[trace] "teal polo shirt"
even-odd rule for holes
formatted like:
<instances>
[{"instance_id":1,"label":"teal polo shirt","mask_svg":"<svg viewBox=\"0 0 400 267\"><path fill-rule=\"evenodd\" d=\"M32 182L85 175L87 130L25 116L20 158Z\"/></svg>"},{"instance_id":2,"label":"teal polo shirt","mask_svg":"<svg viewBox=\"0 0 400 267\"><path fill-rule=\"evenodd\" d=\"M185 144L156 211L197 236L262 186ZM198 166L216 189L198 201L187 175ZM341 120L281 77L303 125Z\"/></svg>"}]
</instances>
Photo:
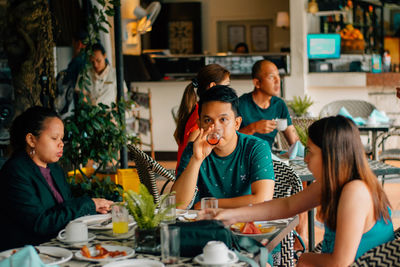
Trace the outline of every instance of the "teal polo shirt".
<instances>
[{"instance_id":1,"label":"teal polo shirt","mask_svg":"<svg viewBox=\"0 0 400 267\"><path fill-rule=\"evenodd\" d=\"M225 157L220 157L213 151L205 158L200 167L197 184L199 191L196 196L194 203L197 203L202 197L231 198L251 194L251 185L254 181L269 179L274 180L274 174L270 148L267 142L255 137L237 132L238 136L238 142L234 151L229 155ZM177 174L178 179L188 164L193 153L193 142L189 142L182 155Z\"/></svg>"},{"instance_id":2,"label":"teal polo shirt","mask_svg":"<svg viewBox=\"0 0 400 267\"><path fill-rule=\"evenodd\" d=\"M281 98L274 96L271 98L271 102L269 107L265 109L260 108L254 101L252 97L252 92L241 95L239 99L239 108L238 112L242 119L241 128L245 127L250 124L257 121L262 120L270 120L278 118L287 118L288 126L292 124L291 118L287 107L285 102ZM267 141L272 148L275 137L278 132L276 128L275 130L267 134L254 133L254 136L256 136Z\"/></svg>"}]
</instances>

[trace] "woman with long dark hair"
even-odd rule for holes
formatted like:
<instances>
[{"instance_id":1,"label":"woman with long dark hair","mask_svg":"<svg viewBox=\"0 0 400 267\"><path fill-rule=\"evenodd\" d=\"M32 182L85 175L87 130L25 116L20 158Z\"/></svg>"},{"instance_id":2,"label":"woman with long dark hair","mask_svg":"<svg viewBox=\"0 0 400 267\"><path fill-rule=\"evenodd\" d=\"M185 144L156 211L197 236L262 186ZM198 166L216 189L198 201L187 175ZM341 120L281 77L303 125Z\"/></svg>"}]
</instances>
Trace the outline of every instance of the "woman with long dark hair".
<instances>
[{"instance_id":1,"label":"woman with long dark hair","mask_svg":"<svg viewBox=\"0 0 400 267\"><path fill-rule=\"evenodd\" d=\"M302 192L288 198L276 199L249 207L226 210L206 210L205 213L216 213L215 219L221 220L228 224L252 221L271 220L290 217L321 205L320 215L325 225L325 231L321 254L313 253L306 253L301 256L297 266L347 266L371 248L378 246L394 239L393 225L390 216L390 203L380 184L368 164L358 130L352 121L342 116L324 118L312 124L309 128L309 136L305 160L316 181Z\"/></svg>"}]
</instances>

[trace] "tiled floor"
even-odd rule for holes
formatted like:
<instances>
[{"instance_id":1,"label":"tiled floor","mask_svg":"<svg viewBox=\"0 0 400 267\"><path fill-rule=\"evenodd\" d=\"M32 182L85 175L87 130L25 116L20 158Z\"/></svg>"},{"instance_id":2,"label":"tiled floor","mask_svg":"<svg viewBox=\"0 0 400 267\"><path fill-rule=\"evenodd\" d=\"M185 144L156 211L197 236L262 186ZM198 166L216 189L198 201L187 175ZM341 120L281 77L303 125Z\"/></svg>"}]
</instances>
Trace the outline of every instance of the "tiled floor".
<instances>
[{"instance_id":1,"label":"tiled floor","mask_svg":"<svg viewBox=\"0 0 400 267\"><path fill-rule=\"evenodd\" d=\"M396 230L400 225L400 175L399 178L389 180L385 182L384 189L387 195L392 206L393 211L392 216L394 227ZM317 245L322 239L324 230L323 228L317 225L315 228L315 240ZM175 169L176 162L171 161L165 162L160 162L165 168L170 169ZM387 162L388 164L392 164L400 168L400 162L393 161L391 162Z\"/></svg>"}]
</instances>

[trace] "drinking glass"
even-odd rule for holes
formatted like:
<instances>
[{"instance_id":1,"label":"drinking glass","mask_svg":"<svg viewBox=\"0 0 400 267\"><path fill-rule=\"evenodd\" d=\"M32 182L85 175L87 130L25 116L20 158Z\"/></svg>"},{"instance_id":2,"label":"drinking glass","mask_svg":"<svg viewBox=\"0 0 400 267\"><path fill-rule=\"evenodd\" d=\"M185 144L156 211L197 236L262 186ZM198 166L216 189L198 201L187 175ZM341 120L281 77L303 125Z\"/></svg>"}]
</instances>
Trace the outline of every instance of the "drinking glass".
<instances>
[{"instance_id":1,"label":"drinking glass","mask_svg":"<svg viewBox=\"0 0 400 267\"><path fill-rule=\"evenodd\" d=\"M166 225L161 225L160 231L162 233L160 234L161 240L161 250L162 262L168 264L173 264L178 262L180 254L180 228L176 226Z\"/></svg>"},{"instance_id":2,"label":"drinking glass","mask_svg":"<svg viewBox=\"0 0 400 267\"><path fill-rule=\"evenodd\" d=\"M220 129L214 129L208 134L206 138L207 142L211 145L217 145L222 137L222 130Z\"/></svg>"},{"instance_id":3,"label":"drinking glass","mask_svg":"<svg viewBox=\"0 0 400 267\"><path fill-rule=\"evenodd\" d=\"M128 211L124 203L116 203L111 206L113 233L116 234L123 234L128 232Z\"/></svg>"},{"instance_id":4,"label":"drinking glass","mask_svg":"<svg viewBox=\"0 0 400 267\"><path fill-rule=\"evenodd\" d=\"M218 199L214 197L204 197L202 198L201 199L201 209L212 208L218 208Z\"/></svg>"},{"instance_id":5,"label":"drinking glass","mask_svg":"<svg viewBox=\"0 0 400 267\"><path fill-rule=\"evenodd\" d=\"M176 223L176 199L175 194L171 194L166 197L166 198L161 204L161 212L162 212L166 209L167 209L172 206L172 208L170 208L166 214L165 218L161 221L164 223L168 224L172 224Z\"/></svg>"}]
</instances>

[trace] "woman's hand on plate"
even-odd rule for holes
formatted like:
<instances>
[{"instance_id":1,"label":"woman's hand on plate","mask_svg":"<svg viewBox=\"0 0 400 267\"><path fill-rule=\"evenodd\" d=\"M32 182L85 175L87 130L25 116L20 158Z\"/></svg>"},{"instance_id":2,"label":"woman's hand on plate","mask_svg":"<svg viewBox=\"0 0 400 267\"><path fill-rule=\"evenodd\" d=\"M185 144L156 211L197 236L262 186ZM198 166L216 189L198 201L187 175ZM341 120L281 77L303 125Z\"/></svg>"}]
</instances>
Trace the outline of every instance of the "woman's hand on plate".
<instances>
[{"instance_id":1,"label":"woman's hand on plate","mask_svg":"<svg viewBox=\"0 0 400 267\"><path fill-rule=\"evenodd\" d=\"M111 209L111 205L115 202L106 199L100 198L92 198L92 199L95 204L96 208L96 212L104 214L109 212Z\"/></svg>"}]
</instances>

